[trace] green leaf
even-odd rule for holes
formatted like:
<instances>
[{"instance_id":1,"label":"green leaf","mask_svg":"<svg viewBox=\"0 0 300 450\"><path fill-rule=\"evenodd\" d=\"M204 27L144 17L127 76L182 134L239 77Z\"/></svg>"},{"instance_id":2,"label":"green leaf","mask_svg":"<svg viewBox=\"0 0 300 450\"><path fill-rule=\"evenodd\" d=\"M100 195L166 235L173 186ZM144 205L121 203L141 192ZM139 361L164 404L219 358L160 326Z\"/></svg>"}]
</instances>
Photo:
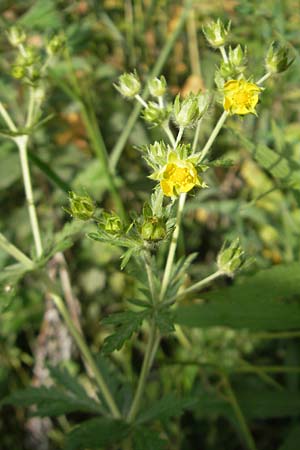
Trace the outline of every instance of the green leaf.
<instances>
[{"instance_id":1,"label":"green leaf","mask_svg":"<svg viewBox=\"0 0 300 450\"><path fill-rule=\"evenodd\" d=\"M27 27L31 29L38 28L43 31L50 28L54 29L58 29L61 25L61 20L57 10L56 9L54 0L39 0L34 2L31 8L18 20L17 24L21 26Z\"/></svg>"},{"instance_id":2,"label":"green leaf","mask_svg":"<svg viewBox=\"0 0 300 450\"><path fill-rule=\"evenodd\" d=\"M300 440L300 425L295 425L297 426L292 427L289 433L282 446L280 446L279 450L297 450L299 446Z\"/></svg>"},{"instance_id":3,"label":"green leaf","mask_svg":"<svg viewBox=\"0 0 300 450\"><path fill-rule=\"evenodd\" d=\"M33 414L36 416L44 417L49 416L57 416L68 413L78 411L90 413L101 413L101 406L96 403L90 398L87 400L83 400L61 389L54 387L47 388L43 386L38 388L30 387L12 394L3 400L0 404L0 406L8 404L19 406L27 406L36 405L36 409Z\"/></svg>"},{"instance_id":4,"label":"green leaf","mask_svg":"<svg viewBox=\"0 0 300 450\"><path fill-rule=\"evenodd\" d=\"M133 441L133 450L165 450L167 442L159 437L156 432L145 427L138 427L134 430Z\"/></svg>"},{"instance_id":5,"label":"green leaf","mask_svg":"<svg viewBox=\"0 0 300 450\"><path fill-rule=\"evenodd\" d=\"M94 418L84 422L78 426L67 435L65 450L82 450L86 448L93 449L99 449L99 447L107 446L113 443L115 443L126 437L129 431L129 425L123 422L105 418Z\"/></svg>"},{"instance_id":6,"label":"green leaf","mask_svg":"<svg viewBox=\"0 0 300 450\"><path fill-rule=\"evenodd\" d=\"M176 397L172 394L168 394L157 401L145 410L140 413L138 417L138 423L142 423L149 422L153 420L165 420L171 417L175 416L179 416L185 409L189 409L196 405L198 401L198 399L194 397L186 397L180 398Z\"/></svg>"},{"instance_id":7,"label":"green leaf","mask_svg":"<svg viewBox=\"0 0 300 450\"><path fill-rule=\"evenodd\" d=\"M300 304L292 300L299 299L300 273L300 264L295 262L290 264L277 266L259 272L253 276L247 278L242 282L232 287L224 288L222 290L201 294L202 298L210 301L206 303L179 307L175 313L175 322L185 326L194 327L228 326L234 328L247 328L251 330L288 330L300 327Z\"/></svg>"},{"instance_id":8,"label":"green leaf","mask_svg":"<svg viewBox=\"0 0 300 450\"><path fill-rule=\"evenodd\" d=\"M66 368L53 367L49 367L49 371L52 378L57 384L62 386L68 391L80 399L95 402L87 394L84 388L77 380L74 376L72 376Z\"/></svg>"},{"instance_id":9,"label":"green leaf","mask_svg":"<svg viewBox=\"0 0 300 450\"><path fill-rule=\"evenodd\" d=\"M143 321L149 313L149 311L136 312L129 311L121 313L117 313L110 316L102 321L103 324L114 325L118 327L115 332L104 340L103 349L103 353L109 353L115 350L119 350L124 345L125 341L131 338L132 334L138 331L141 326Z\"/></svg>"}]
</instances>

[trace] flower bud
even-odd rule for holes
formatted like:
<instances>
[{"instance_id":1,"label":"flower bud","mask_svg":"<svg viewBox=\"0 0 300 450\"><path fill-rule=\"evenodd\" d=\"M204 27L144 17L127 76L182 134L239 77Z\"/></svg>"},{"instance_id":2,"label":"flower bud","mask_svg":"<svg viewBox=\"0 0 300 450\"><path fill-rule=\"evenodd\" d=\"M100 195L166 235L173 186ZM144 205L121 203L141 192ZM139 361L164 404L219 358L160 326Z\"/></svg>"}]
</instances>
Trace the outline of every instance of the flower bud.
<instances>
[{"instance_id":1,"label":"flower bud","mask_svg":"<svg viewBox=\"0 0 300 450\"><path fill-rule=\"evenodd\" d=\"M224 46L227 42L231 24L231 22L229 22L226 28L220 19L216 20L218 21L213 21L203 26L203 32L207 40L212 47L216 48Z\"/></svg>"},{"instance_id":2,"label":"flower bud","mask_svg":"<svg viewBox=\"0 0 300 450\"><path fill-rule=\"evenodd\" d=\"M75 192L71 191L69 194L70 210L67 210L73 217L85 221L91 219L94 215L96 208L95 204L92 198L88 195L81 196L76 194Z\"/></svg>"},{"instance_id":3,"label":"flower bud","mask_svg":"<svg viewBox=\"0 0 300 450\"><path fill-rule=\"evenodd\" d=\"M141 88L141 84L136 74L137 73L123 73L119 78L119 84L114 84L115 88L125 97L130 98L134 97L139 93Z\"/></svg>"},{"instance_id":4,"label":"flower bud","mask_svg":"<svg viewBox=\"0 0 300 450\"><path fill-rule=\"evenodd\" d=\"M229 62L237 73L242 73L246 69L247 59L247 48L245 47L244 51L240 45L239 45L233 49L229 46Z\"/></svg>"},{"instance_id":5,"label":"flower bud","mask_svg":"<svg viewBox=\"0 0 300 450\"><path fill-rule=\"evenodd\" d=\"M288 48L280 45L281 44L277 42L273 42L270 46L266 55L265 61L265 65L268 72L273 73L279 73L284 71L288 69L293 62L295 58L290 58L290 53Z\"/></svg>"},{"instance_id":6,"label":"flower bud","mask_svg":"<svg viewBox=\"0 0 300 450\"><path fill-rule=\"evenodd\" d=\"M26 70L24 66L20 65L13 65L11 69L11 75L16 79L21 79L25 77L26 75Z\"/></svg>"},{"instance_id":7,"label":"flower bud","mask_svg":"<svg viewBox=\"0 0 300 450\"><path fill-rule=\"evenodd\" d=\"M141 236L144 240L148 241L152 241L156 242L165 239L167 233L166 232L166 226L164 222L161 218L154 216L146 219L142 226L141 231Z\"/></svg>"},{"instance_id":8,"label":"flower bud","mask_svg":"<svg viewBox=\"0 0 300 450\"><path fill-rule=\"evenodd\" d=\"M155 97L160 97L164 95L165 94L167 85L166 80L164 76L159 77L161 78L155 78L149 81L148 84L149 90L151 95Z\"/></svg>"},{"instance_id":9,"label":"flower bud","mask_svg":"<svg viewBox=\"0 0 300 450\"><path fill-rule=\"evenodd\" d=\"M200 117L198 101L198 96L194 94L191 94L181 102L180 99L180 95L177 95L175 100L173 109L175 121L179 127L183 127L192 126Z\"/></svg>"},{"instance_id":10,"label":"flower bud","mask_svg":"<svg viewBox=\"0 0 300 450\"><path fill-rule=\"evenodd\" d=\"M145 108L142 114L144 120L155 125L159 125L166 121L168 118L170 114L170 112L168 108L161 108L153 102L149 102L147 108Z\"/></svg>"},{"instance_id":11,"label":"flower bud","mask_svg":"<svg viewBox=\"0 0 300 450\"><path fill-rule=\"evenodd\" d=\"M60 34L53 36L48 42L48 43L46 47L47 53L50 55L54 55L58 53L64 48L66 40L66 38L64 34Z\"/></svg>"},{"instance_id":12,"label":"flower bud","mask_svg":"<svg viewBox=\"0 0 300 450\"><path fill-rule=\"evenodd\" d=\"M17 47L21 44L26 40L26 35L25 31L21 28L16 26L14 26L10 28L11 29L7 32L7 36L9 41L12 46Z\"/></svg>"},{"instance_id":13,"label":"flower bud","mask_svg":"<svg viewBox=\"0 0 300 450\"><path fill-rule=\"evenodd\" d=\"M225 244L223 246L217 257L217 262L219 270L232 277L245 263L245 256L244 252L239 243L239 239L235 239L230 245L226 247Z\"/></svg>"},{"instance_id":14,"label":"flower bud","mask_svg":"<svg viewBox=\"0 0 300 450\"><path fill-rule=\"evenodd\" d=\"M102 227L107 233L112 234L119 234L122 229L122 223L120 217L114 213L108 214L110 213L103 213L103 220Z\"/></svg>"}]
</instances>

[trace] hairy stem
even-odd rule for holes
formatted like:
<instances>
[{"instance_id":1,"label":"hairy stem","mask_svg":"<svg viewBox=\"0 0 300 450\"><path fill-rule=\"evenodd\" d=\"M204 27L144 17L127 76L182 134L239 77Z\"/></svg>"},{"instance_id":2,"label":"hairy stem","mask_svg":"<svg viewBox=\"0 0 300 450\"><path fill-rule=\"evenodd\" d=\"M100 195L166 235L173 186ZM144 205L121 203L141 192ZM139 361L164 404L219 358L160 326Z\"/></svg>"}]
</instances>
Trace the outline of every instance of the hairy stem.
<instances>
[{"instance_id":1,"label":"hairy stem","mask_svg":"<svg viewBox=\"0 0 300 450\"><path fill-rule=\"evenodd\" d=\"M156 321L152 320L150 328L150 333L145 353L141 371L139 379L138 384L132 404L127 418L128 422L134 421L138 411L142 397L144 391L145 385L149 371L151 367L151 364L154 358L153 350L155 345L156 339L156 327L155 322Z\"/></svg>"},{"instance_id":2,"label":"hairy stem","mask_svg":"<svg viewBox=\"0 0 300 450\"><path fill-rule=\"evenodd\" d=\"M203 161L211 147L216 138L225 122L228 116L228 112L224 111L220 117L217 123L204 147L200 153L200 155L199 162Z\"/></svg>"},{"instance_id":3,"label":"hairy stem","mask_svg":"<svg viewBox=\"0 0 300 450\"><path fill-rule=\"evenodd\" d=\"M175 227L172 237L166 264L164 272L160 294L160 301L163 301L170 279L172 269L178 240L180 229L183 210L185 203L186 197L186 193L182 193L179 198L177 214Z\"/></svg>"},{"instance_id":4,"label":"hairy stem","mask_svg":"<svg viewBox=\"0 0 300 450\"><path fill-rule=\"evenodd\" d=\"M6 238L1 232L0 234L0 248L2 248L5 252L9 254L22 264L27 268L30 270L34 267L34 265L33 261L29 258L20 250L9 241Z\"/></svg>"}]
</instances>

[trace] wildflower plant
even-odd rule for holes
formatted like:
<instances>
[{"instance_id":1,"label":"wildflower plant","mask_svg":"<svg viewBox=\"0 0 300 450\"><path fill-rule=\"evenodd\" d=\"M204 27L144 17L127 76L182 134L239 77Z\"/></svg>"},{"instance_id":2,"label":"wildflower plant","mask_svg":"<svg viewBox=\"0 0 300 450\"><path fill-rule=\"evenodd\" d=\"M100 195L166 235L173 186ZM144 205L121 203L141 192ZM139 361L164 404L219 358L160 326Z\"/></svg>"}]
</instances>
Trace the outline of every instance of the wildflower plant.
<instances>
[{"instance_id":1,"label":"wildflower plant","mask_svg":"<svg viewBox=\"0 0 300 450\"><path fill-rule=\"evenodd\" d=\"M187 275L196 255L175 259L186 202L189 197L197 198L198 192L210 188L209 174L213 167L223 162L212 161L210 150L229 116L259 115L259 101L264 95L263 83L271 76L288 68L291 63L286 50L272 44L267 54L265 64L268 72L255 82L247 64L247 50L238 45L234 49L229 44L230 22L226 26L219 19L206 25L203 31L210 46L220 51L221 61L215 76L217 92L205 92L191 93L184 97L179 94L171 101L166 80L163 76L150 78L144 85L137 72L124 73L114 86L126 100L138 102L142 108L141 116L149 127L157 127L161 133L162 139L136 149L137 158L146 162L153 188L138 213L119 208L120 197L113 183L112 188L113 198L118 200L115 211L99 209L95 201L89 193L69 192L69 206L65 210L74 220L88 225L87 237L91 240L122 248L121 269L133 271L137 276L133 297L127 299L128 309L111 315L100 322L113 329L103 342L102 357L122 348L127 341L143 332L148 339L140 372L125 401L117 388L112 389L109 377L96 361L80 328L76 326L61 295L61 288L54 284L45 266L52 256L70 245L64 241L45 253L33 196L27 153L30 135L48 118L43 116L42 106L47 90L47 73L54 59L64 53L65 37L59 34L51 38L42 49L36 50L27 45L27 35L22 29L14 28L8 31L8 39L17 53L10 74L28 88L28 105L25 122L18 126L1 102L0 111L5 128L2 132L18 146L30 221L35 244L35 254L32 259L0 235L0 247L15 258L23 269L20 278L28 272L37 272L61 314L86 364L88 376L93 379L96 392L90 396L79 383L53 370L53 378L63 381L69 389L62 400L65 406L60 404L57 415L79 410L96 415L80 435L80 427L71 432L70 449L101 446L123 440L129 449L131 438L145 432L143 421L147 422L147 413L141 411L145 406L145 389L162 339L173 333L181 343L186 343L186 338L176 318L176 309L181 301L199 292L220 277L233 277L250 262L237 238L220 249L215 263L216 271L206 277L190 281ZM201 332L200 341L203 351L200 363L217 365L219 375L224 378L224 390L228 396L233 395L226 376L226 370L239 364L242 356L251 352L255 346L246 332L236 333L223 327ZM199 140L202 125L214 103L224 109L205 142ZM90 430L96 434L98 424L106 432L95 440L80 441ZM40 414L45 404L45 391L40 389L32 402L38 404ZM249 449L254 449L252 438L246 429L245 438ZM225 346L215 349L215 335L220 340L224 337ZM190 397L179 409L189 408L194 402ZM30 404L31 395L25 396L22 403ZM157 448L163 448L164 442L159 438ZM145 90L150 92L150 99L142 95ZM113 180L113 175L109 172L108 178ZM191 132L195 133L190 143ZM101 159L106 162L107 154ZM107 172L111 167L106 163ZM17 400L13 397L6 402Z\"/></svg>"}]
</instances>

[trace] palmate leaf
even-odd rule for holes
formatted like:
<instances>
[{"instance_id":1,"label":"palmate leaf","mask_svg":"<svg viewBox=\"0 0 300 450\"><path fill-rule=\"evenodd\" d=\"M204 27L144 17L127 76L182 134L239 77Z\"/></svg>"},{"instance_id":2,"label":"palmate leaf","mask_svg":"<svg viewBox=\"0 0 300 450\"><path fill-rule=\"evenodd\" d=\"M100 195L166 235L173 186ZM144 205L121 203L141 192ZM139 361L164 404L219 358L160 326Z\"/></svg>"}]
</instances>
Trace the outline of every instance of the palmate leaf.
<instances>
[{"instance_id":1,"label":"palmate leaf","mask_svg":"<svg viewBox=\"0 0 300 450\"><path fill-rule=\"evenodd\" d=\"M185 397L179 398L172 394L168 394L152 404L152 405L145 410L140 413L137 420L138 423L143 423L150 422L154 420L165 420L175 416L179 416L184 410L192 408L197 404L199 400L194 397Z\"/></svg>"},{"instance_id":2,"label":"palmate leaf","mask_svg":"<svg viewBox=\"0 0 300 450\"><path fill-rule=\"evenodd\" d=\"M288 330L300 328L300 262L276 266L266 270L262 270L253 276L245 278L243 282L218 291L201 294L202 298L210 301L204 304L195 304L188 306L180 306L175 313L175 322L189 327L227 326L238 329L247 328L254 331L259 330Z\"/></svg>"},{"instance_id":3,"label":"palmate leaf","mask_svg":"<svg viewBox=\"0 0 300 450\"><path fill-rule=\"evenodd\" d=\"M68 413L78 411L89 413L101 413L101 406L99 405L91 398L83 399L61 389L54 387L47 388L43 386L38 388L30 387L12 394L3 400L0 404L2 406L7 404L19 406L27 406L36 405L36 409L34 410L33 415L42 417L51 416L57 416Z\"/></svg>"},{"instance_id":4,"label":"palmate leaf","mask_svg":"<svg viewBox=\"0 0 300 450\"><path fill-rule=\"evenodd\" d=\"M73 430L67 435L65 450L82 450L87 448L92 449L107 448L108 445L118 442L129 434L129 425L121 421L105 418L93 418L82 423Z\"/></svg>"},{"instance_id":5,"label":"palmate leaf","mask_svg":"<svg viewBox=\"0 0 300 450\"><path fill-rule=\"evenodd\" d=\"M124 344L126 340L130 339L133 334L138 331L142 324L145 318L149 315L149 310L140 312L136 312L130 311L119 313L114 314L103 320L101 324L114 325L117 327L114 333L106 338L104 342L102 351L107 354L117 350L121 349Z\"/></svg>"}]
</instances>

